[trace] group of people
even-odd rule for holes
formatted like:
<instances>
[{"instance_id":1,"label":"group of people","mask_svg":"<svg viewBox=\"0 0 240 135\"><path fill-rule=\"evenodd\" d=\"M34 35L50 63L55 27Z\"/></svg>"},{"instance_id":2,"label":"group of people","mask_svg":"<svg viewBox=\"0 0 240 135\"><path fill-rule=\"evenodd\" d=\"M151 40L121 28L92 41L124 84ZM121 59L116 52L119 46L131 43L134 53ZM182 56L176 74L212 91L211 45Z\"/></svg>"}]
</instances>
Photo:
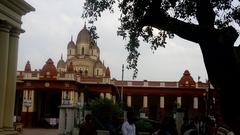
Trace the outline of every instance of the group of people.
<instances>
[{"instance_id":1,"label":"group of people","mask_svg":"<svg viewBox=\"0 0 240 135\"><path fill-rule=\"evenodd\" d=\"M91 114L87 114L85 117L85 121L80 125L79 131L79 135L97 135L96 127L95 126L93 122ZM121 127L121 134L124 135L136 135L136 127L134 121L135 121L134 118L134 113L132 112L127 112L127 120L124 122L123 123Z\"/></svg>"},{"instance_id":2,"label":"group of people","mask_svg":"<svg viewBox=\"0 0 240 135\"><path fill-rule=\"evenodd\" d=\"M160 125L159 129L153 133L152 134L152 135L216 135L217 134L221 131L217 132L215 122L208 119L201 120L197 118L188 120L189 119L184 118L184 121L181 127L181 131L180 134L178 134L178 131L177 131L175 119L171 117L165 117ZM121 130L120 134L123 135L137 135L136 127L135 122L135 116L133 111L129 111L128 113L127 111L127 120L123 122L121 126ZM80 128L79 135L97 135L97 133L96 128L92 120L92 117L89 113L85 118L85 122L81 124Z\"/></svg>"},{"instance_id":3,"label":"group of people","mask_svg":"<svg viewBox=\"0 0 240 135\"><path fill-rule=\"evenodd\" d=\"M203 119L201 119L198 117L194 118L196 119L192 119L188 120L187 118L184 118L184 121L181 128L181 135L191 135L189 134L196 135L214 135L215 133L215 129L214 131L215 126L215 122L213 121L208 120L207 118Z\"/></svg>"}]
</instances>

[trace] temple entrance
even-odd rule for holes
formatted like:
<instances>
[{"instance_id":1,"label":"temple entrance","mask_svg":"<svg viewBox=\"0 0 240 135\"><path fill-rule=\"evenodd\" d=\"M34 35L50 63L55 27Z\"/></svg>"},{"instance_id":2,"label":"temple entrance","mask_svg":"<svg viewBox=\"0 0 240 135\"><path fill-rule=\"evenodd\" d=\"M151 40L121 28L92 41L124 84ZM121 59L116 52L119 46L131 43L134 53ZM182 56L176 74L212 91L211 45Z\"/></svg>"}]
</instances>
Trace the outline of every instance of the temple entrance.
<instances>
[{"instance_id":1,"label":"temple entrance","mask_svg":"<svg viewBox=\"0 0 240 135\"><path fill-rule=\"evenodd\" d=\"M53 128L57 127L58 120L59 116L59 107L61 103L61 91L59 90L54 90L50 89L48 90L36 90L35 93L35 111L36 109L34 120L33 118L34 123L33 121L35 127ZM54 124L56 121L56 125Z\"/></svg>"},{"instance_id":2,"label":"temple entrance","mask_svg":"<svg viewBox=\"0 0 240 135\"><path fill-rule=\"evenodd\" d=\"M148 103L149 109L148 113L149 111L148 115L149 119L155 120L159 121L160 119L160 99L159 101L160 97L158 96L148 96L148 100L149 98Z\"/></svg>"}]
</instances>

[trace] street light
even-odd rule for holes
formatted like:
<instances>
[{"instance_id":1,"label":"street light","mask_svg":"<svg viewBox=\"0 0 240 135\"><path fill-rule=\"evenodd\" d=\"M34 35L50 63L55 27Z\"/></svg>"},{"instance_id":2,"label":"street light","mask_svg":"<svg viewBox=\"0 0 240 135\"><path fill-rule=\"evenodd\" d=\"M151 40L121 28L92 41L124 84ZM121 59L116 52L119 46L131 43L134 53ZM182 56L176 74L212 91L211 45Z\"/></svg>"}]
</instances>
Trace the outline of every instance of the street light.
<instances>
[{"instance_id":1,"label":"street light","mask_svg":"<svg viewBox=\"0 0 240 135\"><path fill-rule=\"evenodd\" d=\"M207 88L206 88L204 93L203 94L205 101L205 107L206 111L205 109L207 118L210 112L210 107L209 107L211 104L212 100L208 100L213 97L209 97L210 87L210 81L207 81Z\"/></svg>"},{"instance_id":2,"label":"street light","mask_svg":"<svg viewBox=\"0 0 240 135\"><path fill-rule=\"evenodd\" d=\"M124 64L122 64L122 77L121 90L121 103L123 103L123 85L124 71Z\"/></svg>"},{"instance_id":3,"label":"street light","mask_svg":"<svg viewBox=\"0 0 240 135\"><path fill-rule=\"evenodd\" d=\"M205 115L207 118L208 113L207 112L208 108L207 110L207 93L206 90L203 94L204 101L205 105Z\"/></svg>"}]
</instances>

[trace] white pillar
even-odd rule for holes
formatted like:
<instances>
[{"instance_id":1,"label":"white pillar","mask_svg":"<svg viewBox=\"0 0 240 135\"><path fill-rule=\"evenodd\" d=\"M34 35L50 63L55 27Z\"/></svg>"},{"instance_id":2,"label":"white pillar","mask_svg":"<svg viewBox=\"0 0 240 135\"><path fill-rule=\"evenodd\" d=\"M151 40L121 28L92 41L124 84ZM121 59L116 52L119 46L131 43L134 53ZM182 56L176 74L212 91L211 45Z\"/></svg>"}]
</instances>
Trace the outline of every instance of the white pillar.
<instances>
[{"instance_id":1,"label":"white pillar","mask_svg":"<svg viewBox=\"0 0 240 135\"><path fill-rule=\"evenodd\" d=\"M160 108L164 108L165 104L164 100L164 96L161 96L160 99Z\"/></svg>"},{"instance_id":2,"label":"white pillar","mask_svg":"<svg viewBox=\"0 0 240 135\"><path fill-rule=\"evenodd\" d=\"M84 106L84 93L82 91L80 94L80 102L81 106Z\"/></svg>"},{"instance_id":3,"label":"white pillar","mask_svg":"<svg viewBox=\"0 0 240 135\"><path fill-rule=\"evenodd\" d=\"M59 124L58 131L58 135L64 135L65 129L66 120L65 122L66 119L65 116L66 111L65 113L66 109L62 108L60 108L59 117Z\"/></svg>"},{"instance_id":4,"label":"white pillar","mask_svg":"<svg viewBox=\"0 0 240 135\"><path fill-rule=\"evenodd\" d=\"M116 102L116 96L112 96L113 103L115 104Z\"/></svg>"},{"instance_id":5,"label":"white pillar","mask_svg":"<svg viewBox=\"0 0 240 135\"><path fill-rule=\"evenodd\" d=\"M177 97L177 108L181 108L181 97Z\"/></svg>"},{"instance_id":6,"label":"white pillar","mask_svg":"<svg viewBox=\"0 0 240 135\"><path fill-rule=\"evenodd\" d=\"M127 96L127 106L130 107L131 107L131 96Z\"/></svg>"},{"instance_id":7,"label":"white pillar","mask_svg":"<svg viewBox=\"0 0 240 135\"><path fill-rule=\"evenodd\" d=\"M79 97L78 92L74 92L74 104L77 104L78 100L78 95Z\"/></svg>"},{"instance_id":8,"label":"white pillar","mask_svg":"<svg viewBox=\"0 0 240 135\"><path fill-rule=\"evenodd\" d=\"M198 109L198 97L194 97L193 100L193 107L194 109Z\"/></svg>"},{"instance_id":9,"label":"white pillar","mask_svg":"<svg viewBox=\"0 0 240 135\"><path fill-rule=\"evenodd\" d=\"M28 90L24 90L23 93L23 101L24 103L24 100L28 100ZM22 105L22 112L27 112L27 108L23 103Z\"/></svg>"},{"instance_id":10,"label":"white pillar","mask_svg":"<svg viewBox=\"0 0 240 135\"><path fill-rule=\"evenodd\" d=\"M146 108L148 107L148 97L147 96L143 96L143 107Z\"/></svg>"},{"instance_id":11,"label":"white pillar","mask_svg":"<svg viewBox=\"0 0 240 135\"><path fill-rule=\"evenodd\" d=\"M29 108L28 112L34 112L34 104L35 106L34 99L34 90L30 90L28 91L29 93L29 98L27 99L29 99L31 103L30 102L31 106L29 106L28 110Z\"/></svg>"},{"instance_id":12,"label":"white pillar","mask_svg":"<svg viewBox=\"0 0 240 135\"><path fill-rule=\"evenodd\" d=\"M104 93L100 93L100 98L103 99L104 99Z\"/></svg>"},{"instance_id":13,"label":"white pillar","mask_svg":"<svg viewBox=\"0 0 240 135\"><path fill-rule=\"evenodd\" d=\"M112 97L111 93L106 93L105 97L108 99L111 99Z\"/></svg>"},{"instance_id":14,"label":"white pillar","mask_svg":"<svg viewBox=\"0 0 240 135\"><path fill-rule=\"evenodd\" d=\"M74 91L70 91L69 94L70 100L70 104L73 105L74 103Z\"/></svg>"},{"instance_id":15,"label":"white pillar","mask_svg":"<svg viewBox=\"0 0 240 135\"><path fill-rule=\"evenodd\" d=\"M61 100L61 104L63 104L63 103L65 96L64 98L65 94L65 91L62 91Z\"/></svg>"},{"instance_id":16,"label":"white pillar","mask_svg":"<svg viewBox=\"0 0 240 135\"><path fill-rule=\"evenodd\" d=\"M11 30L10 33L9 43L8 54L8 61L7 76L6 89L6 93L5 97L7 97L5 100L4 124L5 130L8 129L13 129L13 125L14 107L15 103L16 85L16 74L17 66L18 48L18 42L20 31L18 30Z\"/></svg>"},{"instance_id":17,"label":"white pillar","mask_svg":"<svg viewBox=\"0 0 240 135\"><path fill-rule=\"evenodd\" d=\"M72 108L68 108L67 111L67 116L66 131L67 133L71 133L74 127L74 109Z\"/></svg>"},{"instance_id":18,"label":"white pillar","mask_svg":"<svg viewBox=\"0 0 240 135\"><path fill-rule=\"evenodd\" d=\"M0 131L3 127L4 113L5 99L6 95L6 90L7 72L8 58L9 40L9 33L10 27L9 25L0 23L0 62L1 60L0 69L0 78L1 76L0 83Z\"/></svg>"},{"instance_id":19,"label":"white pillar","mask_svg":"<svg viewBox=\"0 0 240 135\"><path fill-rule=\"evenodd\" d=\"M64 105L69 104L73 103L72 102L70 97L72 96L70 94L72 93L69 91L62 91L62 104L66 104Z\"/></svg>"}]
</instances>

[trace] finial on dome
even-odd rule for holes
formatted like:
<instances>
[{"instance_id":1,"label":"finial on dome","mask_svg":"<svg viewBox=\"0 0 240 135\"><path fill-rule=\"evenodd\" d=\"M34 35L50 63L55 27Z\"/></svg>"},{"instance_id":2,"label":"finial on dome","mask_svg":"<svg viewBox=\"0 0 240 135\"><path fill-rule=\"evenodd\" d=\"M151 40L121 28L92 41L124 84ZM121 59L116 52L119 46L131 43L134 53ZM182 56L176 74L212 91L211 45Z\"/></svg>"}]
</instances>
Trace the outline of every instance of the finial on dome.
<instances>
[{"instance_id":1,"label":"finial on dome","mask_svg":"<svg viewBox=\"0 0 240 135\"><path fill-rule=\"evenodd\" d=\"M71 34L71 41L73 41L73 36Z\"/></svg>"},{"instance_id":2,"label":"finial on dome","mask_svg":"<svg viewBox=\"0 0 240 135\"><path fill-rule=\"evenodd\" d=\"M63 54L61 52L61 60L63 60Z\"/></svg>"}]
</instances>

